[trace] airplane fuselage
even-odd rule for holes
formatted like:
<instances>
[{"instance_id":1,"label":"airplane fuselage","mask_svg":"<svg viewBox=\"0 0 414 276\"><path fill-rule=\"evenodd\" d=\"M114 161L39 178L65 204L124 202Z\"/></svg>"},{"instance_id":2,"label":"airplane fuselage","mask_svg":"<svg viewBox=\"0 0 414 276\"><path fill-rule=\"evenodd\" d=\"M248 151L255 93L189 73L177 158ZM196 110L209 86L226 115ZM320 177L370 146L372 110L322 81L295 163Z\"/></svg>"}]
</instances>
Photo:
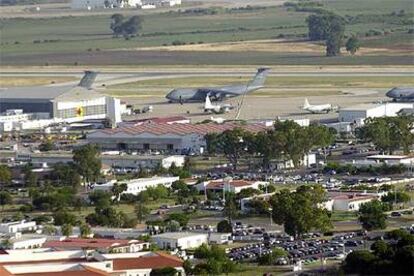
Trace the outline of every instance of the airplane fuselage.
<instances>
[{"instance_id":1,"label":"airplane fuselage","mask_svg":"<svg viewBox=\"0 0 414 276\"><path fill-rule=\"evenodd\" d=\"M414 101L414 88L408 88L410 87L404 88L400 88L396 87L398 88L394 88L386 93L386 96L392 99L394 100L392 101L410 102Z\"/></svg>"},{"instance_id":2,"label":"airplane fuselage","mask_svg":"<svg viewBox=\"0 0 414 276\"><path fill-rule=\"evenodd\" d=\"M261 88L263 86L250 87L246 85L231 85L227 86L207 88L181 88L175 89L168 93L165 97L171 102L204 102L207 95L209 95L212 101L220 101L229 98L235 97L252 92Z\"/></svg>"}]
</instances>

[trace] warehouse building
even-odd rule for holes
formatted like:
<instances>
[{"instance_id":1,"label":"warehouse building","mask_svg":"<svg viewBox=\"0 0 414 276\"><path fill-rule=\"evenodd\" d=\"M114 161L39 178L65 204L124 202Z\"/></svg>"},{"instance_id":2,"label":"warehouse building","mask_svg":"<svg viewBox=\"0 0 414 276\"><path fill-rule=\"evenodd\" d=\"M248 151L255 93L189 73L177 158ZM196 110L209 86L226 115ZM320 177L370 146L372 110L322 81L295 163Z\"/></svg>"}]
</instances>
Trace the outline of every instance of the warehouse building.
<instances>
[{"instance_id":1,"label":"warehouse building","mask_svg":"<svg viewBox=\"0 0 414 276\"><path fill-rule=\"evenodd\" d=\"M103 150L114 150L131 151L135 150L142 151L149 151L154 150L162 152L175 153L191 152L202 153L206 146L205 135L209 133L220 133L227 130L239 127L251 132L258 132L268 128L263 124L242 124L234 122L227 122L223 124L210 123L202 124L169 124L163 123L145 124L128 127L124 127L113 129L105 129L96 131L88 134L87 139L89 143L98 144Z\"/></svg>"},{"instance_id":2,"label":"warehouse building","mask_svg":"<svg viewBox=\"0 0 414 276\"><path fill-rule=\"evenodd\" d=\"M370 118L383 117L387 116L388 117L397 116L399 112L403 109L409 108L413 108L413 103L385 103L381 104L362 104L354 106L344 108L340 109L339 114L339 122L351 122L362 123L365 119Z\"/></svg>"}]
</instances>

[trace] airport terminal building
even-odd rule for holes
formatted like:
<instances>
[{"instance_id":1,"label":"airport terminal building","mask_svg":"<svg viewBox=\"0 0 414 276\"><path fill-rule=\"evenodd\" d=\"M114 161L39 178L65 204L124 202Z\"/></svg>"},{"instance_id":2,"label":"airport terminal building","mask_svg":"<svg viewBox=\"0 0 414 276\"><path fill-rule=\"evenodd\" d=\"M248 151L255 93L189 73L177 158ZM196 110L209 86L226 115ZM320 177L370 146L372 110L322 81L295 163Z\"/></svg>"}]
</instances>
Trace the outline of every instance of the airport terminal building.
<instances>
[{"instance_id":1,"label":"airport terminal building","mask_svg":"<svg viewBox=\"0 0 414 276\"><path fill-rule=\"evenodd\" d=\"M0 114L9 110L21 110L25 113L37 114L41 118L55 119L70 123L80 121L92 119L110 119L112 123L116 123L121 122L120 101L117 99L103 95L93 90L80 86L46 86L42 87L27 87L11 88L0 90Z\"/></svg>"}]
</instances>

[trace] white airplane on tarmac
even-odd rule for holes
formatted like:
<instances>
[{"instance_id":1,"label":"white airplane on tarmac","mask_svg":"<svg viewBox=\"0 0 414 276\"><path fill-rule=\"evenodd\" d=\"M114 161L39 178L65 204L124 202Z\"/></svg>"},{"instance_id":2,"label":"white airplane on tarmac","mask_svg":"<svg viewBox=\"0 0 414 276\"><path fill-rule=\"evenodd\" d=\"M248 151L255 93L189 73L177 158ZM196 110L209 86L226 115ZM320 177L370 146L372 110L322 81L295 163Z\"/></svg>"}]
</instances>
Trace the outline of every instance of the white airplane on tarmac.
<instances>
[{"instance_id":1,"label":"white airplane on tarmac","mask_svg":"<svg viewBox=\"0 0 414 276\"><path fill-rule=\"evenodd\" d=\"M332 111L336 111L338 110L338 106L334 106L330 104L312 105L309 103L308 99L305 99L304 106L303 104L302 109L310 112L311 113L315 114L328 113Z\"/></svg>"},{"instance_id":2,"label":"white airplane on tarmac","mask_svg":"<svg viewBox=\"0 0 414 276\"><path fill-rule=\"evenodd\" d=\"M221 114L229 112L231 110L235 107L230 104L218 105L213 105L210 100L209 95L207 95L205 101L204 108L204 112L211 113Z\"/></svg>"}]
</instances>

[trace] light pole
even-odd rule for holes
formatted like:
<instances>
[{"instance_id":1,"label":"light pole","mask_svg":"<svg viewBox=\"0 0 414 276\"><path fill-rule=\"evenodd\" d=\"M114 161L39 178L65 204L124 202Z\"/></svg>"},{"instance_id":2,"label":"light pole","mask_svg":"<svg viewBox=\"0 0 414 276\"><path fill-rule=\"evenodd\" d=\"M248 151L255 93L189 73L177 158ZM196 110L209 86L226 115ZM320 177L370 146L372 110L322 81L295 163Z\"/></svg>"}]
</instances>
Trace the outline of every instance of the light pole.
<instances>
[{"instance_id":1,"label":"light pole","mask_svg":"<svg viewBox=\"0 0 414 276\"><path fill-rule=\"evenodd\" d=\"M270 216L270 226L274 225L273 224L272 215L272 210L274 209L270 208L267 210L269 210Z\"/></svg>"}]
</instances>

